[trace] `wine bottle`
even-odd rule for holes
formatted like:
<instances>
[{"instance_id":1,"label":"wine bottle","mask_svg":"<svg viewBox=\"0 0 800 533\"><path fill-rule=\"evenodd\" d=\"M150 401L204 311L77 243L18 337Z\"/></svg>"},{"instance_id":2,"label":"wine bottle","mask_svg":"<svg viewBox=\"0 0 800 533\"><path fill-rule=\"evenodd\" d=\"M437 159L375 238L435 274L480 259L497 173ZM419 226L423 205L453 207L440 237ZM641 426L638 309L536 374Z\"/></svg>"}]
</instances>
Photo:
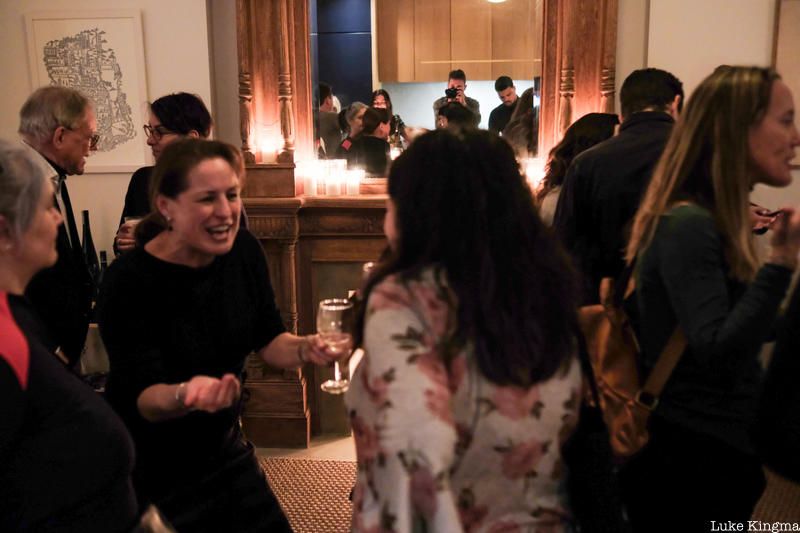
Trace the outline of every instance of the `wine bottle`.
<instances>
[{"instance_id":1,"label":"wine bottle","mask_svg":"<svg viewBox=\"0 0 800 533\"><path fill-rule=\"evenodd\" d=\"M88 270L92 280L93 288L93 296L96 295L97 286L100 272L100 266L95 246L92 237L88 210L83 210L82 213L83 226L82 231L82 250Z\"/></svg>"},{"instance_id":2,"label":"wine bottle","mask_svg":"<svg viewBox=\"0 0 800 533\"><path fill-rule=\"evenodd\" d=\"M99 266L98 287L102 282L103 277L108 265L107 260L107 253L104 249L99 252L100 263Z\"/></svg>"}]
</instances>

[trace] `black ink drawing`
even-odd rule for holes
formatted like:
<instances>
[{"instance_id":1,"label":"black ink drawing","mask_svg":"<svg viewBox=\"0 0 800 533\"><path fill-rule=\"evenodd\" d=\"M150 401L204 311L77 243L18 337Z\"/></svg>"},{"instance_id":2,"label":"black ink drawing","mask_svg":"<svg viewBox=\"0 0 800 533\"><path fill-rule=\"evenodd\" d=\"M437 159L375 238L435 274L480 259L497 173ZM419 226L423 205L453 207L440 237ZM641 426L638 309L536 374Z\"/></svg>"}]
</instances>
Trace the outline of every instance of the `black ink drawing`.
<instances>
[{"instance_id":1,"label":"black ink drawing","mask_svg":"<svg viewBox=\"0 0 800 533\"><path fill-rule=\"evenodd\" d=\"M106 32L95 28L82 31L76 35L48 41L43 50L43 59L51 84L71 87L80 91L93 102L97 119L98 133L100 137L97 148L101 151L110 151L122 144L134 139L136 135L131 108L127 101L127 96L123 89L123 75L113 49L105 47L108 43L103 37Z\"/></svg>"}]
</instances>

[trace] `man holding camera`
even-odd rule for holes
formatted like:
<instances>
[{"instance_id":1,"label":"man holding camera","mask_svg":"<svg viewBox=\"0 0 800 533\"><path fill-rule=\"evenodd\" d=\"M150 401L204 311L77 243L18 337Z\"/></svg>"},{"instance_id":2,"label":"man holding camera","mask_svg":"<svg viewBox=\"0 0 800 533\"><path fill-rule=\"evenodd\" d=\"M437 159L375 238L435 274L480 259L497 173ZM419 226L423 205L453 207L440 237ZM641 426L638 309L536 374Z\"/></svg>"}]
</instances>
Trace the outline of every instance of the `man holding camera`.
<instances>
[{"instance_id":1,"label":"man holding camera","mask_svg":"<svg viewBox=\"0 0 800 533\"><path fill-rule=\"evenodd\" d=\"M448 76L448 86L445 92L445 96L438 99L434 102L433 106L435 121L437 121L439 116L439 109L446 104L450 102L456 102L464 106L472 112L474 116L474 124L477 128L481 119L479 102L466 96L464 92L466 88L466 76L463 70L457 69L450 72Z\"/></svg>"}]
</instances>

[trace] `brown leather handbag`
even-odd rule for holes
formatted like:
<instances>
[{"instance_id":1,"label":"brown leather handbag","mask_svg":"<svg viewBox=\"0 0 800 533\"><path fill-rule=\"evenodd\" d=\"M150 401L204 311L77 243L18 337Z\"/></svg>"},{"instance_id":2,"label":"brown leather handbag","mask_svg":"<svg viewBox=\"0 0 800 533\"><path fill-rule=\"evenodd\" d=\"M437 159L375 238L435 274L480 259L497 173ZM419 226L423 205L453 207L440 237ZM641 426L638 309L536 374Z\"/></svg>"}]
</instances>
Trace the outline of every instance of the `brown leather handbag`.
<instances>
[{"instance_id":1,"label":"brown leather handbag","mask_svg":"<svg viewBox=\"0 0 800 533\"><path fill-rule=\"evenodd\" d=\"M640 451L647 443L649 438L647 423L650 413L657 407L659 397L668 379L678 362L686 346L686 339L679 327L672 334L645 383L641 384L638 368L640 348L629 318L623 307L623 301L631 296L634 290L633 265L629 265L616 282L611 278L604 278L600 285L600 304L584 306L579 309L579 318L597 385L601 410L608 429L612 451L618 459L628 458ZM626 289L615 295L615 285Z\"/></svg>"}]
</instances>

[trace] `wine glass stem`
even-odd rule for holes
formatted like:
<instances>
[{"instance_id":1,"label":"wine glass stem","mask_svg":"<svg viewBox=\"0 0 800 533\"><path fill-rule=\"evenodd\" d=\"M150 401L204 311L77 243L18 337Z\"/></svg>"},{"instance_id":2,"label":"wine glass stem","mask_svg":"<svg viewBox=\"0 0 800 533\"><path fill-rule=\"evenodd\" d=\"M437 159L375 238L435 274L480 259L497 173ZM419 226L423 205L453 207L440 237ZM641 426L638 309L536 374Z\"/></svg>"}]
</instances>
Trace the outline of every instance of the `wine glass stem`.
<instances>
[{"instance_id":1,"label":"wine glass stem","mask_svg":"<svg viewBox=\"0 0 800 533\"><path fill-rule=\"evenodd\" d=\"M334 364L334 378L336 382L341 381L341 373L338 360Z\"/></svg>"}]
</instances>

